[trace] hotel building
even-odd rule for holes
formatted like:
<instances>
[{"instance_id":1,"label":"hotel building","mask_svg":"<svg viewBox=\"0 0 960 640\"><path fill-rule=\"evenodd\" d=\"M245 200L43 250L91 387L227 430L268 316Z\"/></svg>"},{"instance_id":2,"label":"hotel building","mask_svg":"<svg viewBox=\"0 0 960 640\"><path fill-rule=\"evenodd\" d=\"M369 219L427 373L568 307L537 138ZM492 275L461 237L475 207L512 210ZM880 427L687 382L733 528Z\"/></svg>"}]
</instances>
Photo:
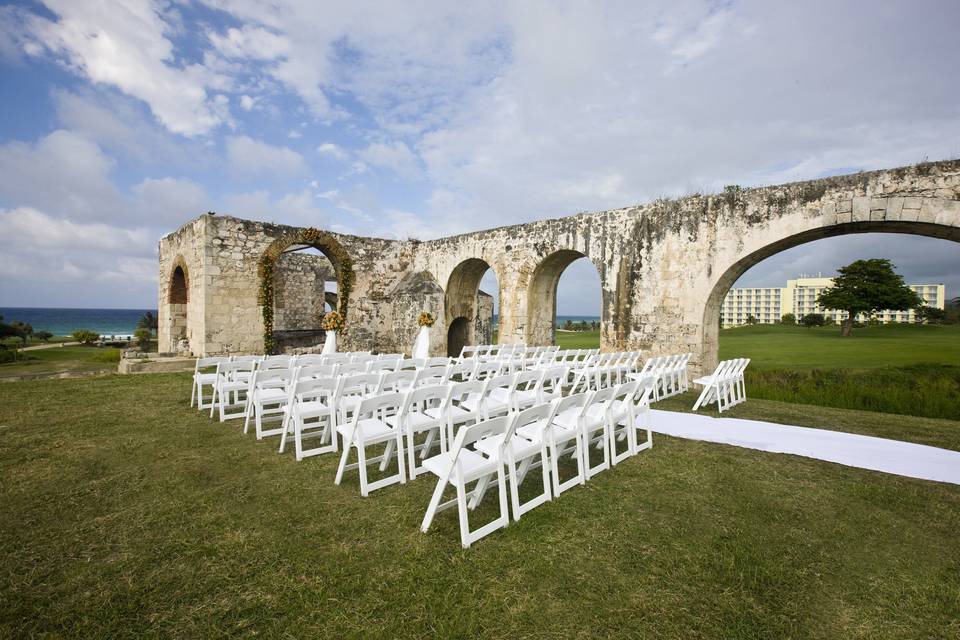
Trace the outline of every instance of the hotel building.
<instances>
[{"instance_id":1,"label":"hotel building","mask_svg":"<svg viewBox=\"0 0 960 640\"><path fill-rule=\"evenodd\" d=\"M721 308L720 316L722 326L727 327L745 324L751 315L760 323L777 323L786 313L793 313L798 321L806 314L820 313L838 323L847 317L847 312L822 309L817 303L817 295L832 284L832 278L802 276L798 279L788 280L786 288L733 288L728 291ZM943 284L907 285L923 298L927 306L943 309L945 305L945 288ZM906 311L881 311L874 317L882 323L915 321L915 311L911 309ZM856 320L863 322L868 319L861 314Z\"/></svg>"}]
</instances>

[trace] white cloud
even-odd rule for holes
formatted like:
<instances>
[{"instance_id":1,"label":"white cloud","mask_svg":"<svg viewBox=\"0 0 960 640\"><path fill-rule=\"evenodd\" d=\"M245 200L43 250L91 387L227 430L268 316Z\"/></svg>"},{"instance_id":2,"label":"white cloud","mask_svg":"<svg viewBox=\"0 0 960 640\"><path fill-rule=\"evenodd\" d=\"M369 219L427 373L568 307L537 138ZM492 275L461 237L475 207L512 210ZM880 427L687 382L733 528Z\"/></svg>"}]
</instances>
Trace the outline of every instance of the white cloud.
<instances>
[{"instance_id":1,"label":"white cloud","mask_svg":"<svg viewBox=\"0 0 960 640\"><path fill-rule=\"evenodd\" d=\"M0 209L0 227L6 231L2 236L6 251L19 248L69 250L88 250L129 253L152 253L154 241L145 229L132 230L99 223L86 224L73 222L67 219L54 217L29 207L19 207L14 209Z\"/></svg>"},{"instance_id":2,"label":"white cloud","mask_svg":"<svg viewBox=\"0 0 960 640\"><path fill-rule=\"evenodd\" d=\"M308 190L288 193L277 199L272 198L268 191L259 190L251 192L229 195L223 198L223 205L220 209L226 214L244 218L267 220L284 224L323 227L329 216L317 204L313 193Z\"/></svg>"},{"instance_id":3,"label":"white cloud","mask_svg":"<svg viewBox=\"0 0 960 640\"><path fill-rule=\"evenodd\" d=\"M166 36L170 28L156 6L147 0L131 0L121 3L80 3L73 0L45 0L46 7L58 17L53 21L34 14L29 22L29 34L34 43L52 52L70 69L96 83L112 86L147 103L156 117L171 131L188 136L207 133L224 121L223 113L208 98L207 89L221 85L226 81L199 65L177 65L172 42Z\"/></svg>"},{"instance_id":4,"label":"white cloud","mask_svg":"<svg viewBox=\"0 0 960 640\"><path fill-rule=\"evenodd\" d=\"M306 164L303 157L298 153L286 147L271 145L262 141L241 135L227 138L226 143L227 158L231 166L237 171L250 174L267 173L283 176L295 176L303 174L306 170Z\"/></svg>"},{"instance_id":5,"label":"white cloud","mask_svg":"<svg viewBox=\"0 0 960 640\"><path fill-rule=\"evenodd\" d=\"M416 157L407 145L401 141L395 141L391 143L373 143L364 149L358 152L358 156L369 165L388 168L404 178L415 178L420 172Z\"/></svg>"},{"instance_id":6,"label":"white cloud","mask_svg":"<svg viewBox=\"0 0 960 640\"><path fill-rule=\"evenodd\" d=\"M109 178L115 162L103 152L98 145L85 136L66 130L56 130L35 143L9 142L0 147L0 201L13 206L28 205L82 219L116 219L124 214L124 200Z\"/></svg>"},{"instance_id":7,"label":"white cloud","mask_svg":"<svg viewBox=\"0 0 960 640\"><path fill-rule=\"evenodd\" d=\"M288 39L262 28L246 25L241 28L229 28L223 36L213 31L208 33L208 37L219 52L230 58L249 58L261 60L272 60L287 56L290 51L290 44Z\"/></svg>"},{"instance_id":8,"label":"white cloud","mask_svg":"<svg viewBox=\"0 0 960 640\"><path fill-rule=\"evenodd\" d=\"M248 95L242 95L240 98L240 102L241 108L245 111L251 111L254 107L255 103L255 99Z\"/></svg>"},{"instance_id":9,"label":"white cloud","mask_svg":"<svg viewBox=\"0 0 960 640\"><path fill-rule=\"evenodd\" d=\"M165 224L178 225L213 208L211 199L200 185L188 179L166 177L158 179L148 178L133 187L132 191L137 201L136 206L140 219L147 220L154 226Z\"/></svg>"},{"instance_id":10,"label":"white cloud","mask_svg":"<svg viewBox=\"0 0 960 640\"><path fill-rule=\"evenodd\" d=\"M318 154L327 155L339 160L345 159L348 155L347 152L335 143L326 142L317 147Z\"/></svg>"}]
</instances>

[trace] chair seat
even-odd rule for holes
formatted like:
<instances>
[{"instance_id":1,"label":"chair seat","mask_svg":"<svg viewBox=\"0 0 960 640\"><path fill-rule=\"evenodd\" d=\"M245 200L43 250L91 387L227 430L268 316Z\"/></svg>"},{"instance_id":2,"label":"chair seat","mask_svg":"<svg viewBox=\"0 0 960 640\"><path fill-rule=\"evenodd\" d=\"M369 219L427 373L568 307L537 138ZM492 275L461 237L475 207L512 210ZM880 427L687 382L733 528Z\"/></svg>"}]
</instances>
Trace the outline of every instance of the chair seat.
<instances>
[{"instance_id":1,"label":"chair seat","mask_svg":"<svg viewBox=\"0 0 960 640\"><path fill-rule=\"evenodd\" d=\"M233 391L244 390L248 388L249 384L248 382L240 381L223 381L219 383L219 388L224 391Z\"/></svg>"},{"instance_id":2,"label":"chair seat","mask_svg":"<svg viewBox=\"0 0 960 640\"><path fill-rule=\"evenodd\" d=\"M694 383L703 386L707 386L711 384L714 380L714 376L710 375L708 376L704 376L693 380Z\"/></svg>"},{"instance_id":3,"label":"chair seat","mask_svg":"<svg viewBox=\"0 0 960 640\"><path fill-rule=\"evenodd\" d=\"M407 425L415 431L419 431L439 427L439 419L424 412L416 411L407 413Z\"/></svg>"},{"instance_id":4,"label":"chair seat","mask_svg":"<svg viewBox=\"0 0 960 640\"><path fill-rule=\"evenodd\" d=\"M287 395L283 389L275 388L256 389L254 393L255 400L261 403L266 403L282 401L286 399Z\"/></svg>"},{"instance_id":5,"label":"chair seat","mask_svg":"<svg viewBox=\"0 0 960 640\"><path fill-rule=\"evenodd\" d=\"M525 458L540 451L541 447L539 433L534 439L529 439L525 437L514 436L510 441L508 445L515 459ZM498 458L500 450L505 438L505 434L497 434L480 440L475 443L475 447L493 459Z\"/></svg>"},{"instance_id":6,"label":"chair seat","mask_svg":"<svg viewBox=\"0 0 960 640\"><path fill-rule=\"evenodd\" d=\"M475 410L471 411L466 410L458 405L451 405L448 407L453 422L458 422L458 419L475 419L477 413ZM440 418L440 408L428 408L423 412L427 415L433 418Z\"/></svg>"},{"instance_id":7,"label":"chair seat","mask_svg":"<svg viewBox=\"0 0 960 640\"><path fill-rule=\"evenodd\" d=\"M388 424L376 418L367 418L358 420L358 434L354 434L354 439L352 444L361 443L367 444L385 441L396 437L396 431ZM337 432L343 436L348 437L353 427L352 423L348 424L342 424L337 426Z\"/></svg>"},{"instance_id":8,"label":"chair seat","mask_svg":"<svg viewBox=\"0 0 960 640\"><path fill-rule=\"evenodd\" d=\"M461 485L497 471L497 462L489 459L478 453L465 448L460 451L457 464L450 476L450 483L457 485ZM423 460L423 466L432 473L440 477L449 469L452 462L453 452L445 452Z\"/></svg>"},{"instance_id":9,"label":"chair seat","mask_svg":"<svg viewBox=\"0 0 960 640\"><path fill-rule=\"evenodd\" d=\"M320 400L300 401L296 406L296 413L301 418L311 418L321 416L329 415L330 408L326 403Z\"/></svg>"}]
</instances>

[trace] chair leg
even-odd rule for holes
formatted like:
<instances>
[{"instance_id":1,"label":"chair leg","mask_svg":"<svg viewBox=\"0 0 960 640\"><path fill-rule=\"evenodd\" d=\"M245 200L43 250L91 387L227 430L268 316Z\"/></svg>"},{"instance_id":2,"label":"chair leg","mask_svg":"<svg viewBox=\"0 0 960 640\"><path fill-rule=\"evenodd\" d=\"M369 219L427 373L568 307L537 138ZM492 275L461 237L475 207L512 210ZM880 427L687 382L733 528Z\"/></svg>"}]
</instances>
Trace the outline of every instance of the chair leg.
<instances>
[{"instance_id":1,"label":"chair leg","mask_svg":"<svg viewBox=\"0 0 960 640\"><path fill-rule=\"evenodd\" d=\"M361 441L357 443L358 464L358 468L360 479L361 497L368 497L369 493L367 474L367 465L365 447Z\"/></svg>"},{"instance_id":2,"label":"chair leg","mask_svg":"<svg viewBox=\"0 0 960 640\"><path fill-rule=\"evenodd\" d=\"M194 405L196 393L196 380L194 380L192 386L190 405L191 409Z\"/></svg>"},{"instance_id":3,"label":"chair leg","mask_svg":"<svg viewBox=\"0 0 960 640\"><path fill-rule=\"evenodd\" d=\"M456 487L457 491L457 500L462 548L469 548L471 544L471 539L469 527L469 520L465 489L463 483L457 483Z\"/></svg>"},{"instance_id":4,"label":"chair leg","mask_svg":"<svg viewBox=\"0 0 960 640\"><path fill-rule=\"evenodd\" d=\"M344 442L343 450L337 472L335 478L335 484L337 485L341 484L345 468L347 464L351 447L351 443Z\"/></svg>"},{"instance_id":5,"label":"chair leg","mask_svg":"<svg viewBox=\"0 0 960 640\"><path fill-rule=\"evenodd\" d=\"M440 504L446 486L442 478L438 478L438 480L421 525L421 532L426 533L430 526Z\"/></svg>"}]
</instances>

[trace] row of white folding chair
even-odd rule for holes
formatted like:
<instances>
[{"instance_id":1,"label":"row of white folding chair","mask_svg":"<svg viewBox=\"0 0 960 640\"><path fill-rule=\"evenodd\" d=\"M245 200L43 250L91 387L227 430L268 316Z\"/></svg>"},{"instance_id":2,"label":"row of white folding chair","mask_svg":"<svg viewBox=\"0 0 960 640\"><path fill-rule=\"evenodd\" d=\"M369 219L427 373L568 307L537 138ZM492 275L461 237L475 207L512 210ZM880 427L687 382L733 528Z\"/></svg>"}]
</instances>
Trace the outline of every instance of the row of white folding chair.
<instances>
[{"instance_id":1,"label":"row of white folding chair","mask_svg":"<svg viewBox=\"0 0 960 640\"><path fill-rule=\"evenodd\" d=\"M583 484L600 470L653 445L648 422L636 420L643 413L648 414L650 388L639 389L635 381L613 388L567 396L517 412L487 419L461 429L449 451L429 459L423 464L439 479L421 526L423 533L428 530L437 512L452 506L458 506L462 547L467 548L475 541L509 523L506 486L508 477L514 519L578 484ZM499 518L474 531L469 530L469 511L476 508L491 484L497 485L500 510ZM540 466L543 491L524 503L520 502L519 489L529 471ZM576 461L577 473L565 482L560 480L559 459L571 451ZM603 446L604 460L600 465L590 466L589 449L594 442ZM455 487L458 496L453 500L441 502L448 483ZM614 458L610 451L615 451L618 438L626 442L626 452ZM637 444L636 428L646 431L646 438L642 445ZM472 491L466 489L470 482L476 483Z\"/></svg>"},{"instance_id":2,"label":"row of white folding chair","mask_svg":"<svg viewBox=\"0 0 960 640\"><path fill-rule=\"evenodd\" d=\"M691 353L654 357L647 360L642 368L637 373L630 376L635 379L652 382L654 389L654 400L657 401L687 391L689 387L687 368Z\"/></svg>"},{"instance_id":3,"label":"row of white folding chair","mask_svg":"<svg viewBox=\"0 0 960 640\"><path fill-rule=\"evenodd\" d=\"M695 379L693 383L704 387L692 410L697 410L700 406L716 402L719 413L746 400L744 372L751 359L743 358L719 362L717 367L711 375Z\"/></svg>"},{"instance_id":4,"label":"row of white folding chair","mask_svg":"<svg viewBox=\"0 0 960 640\"><path fill-rule=\"evenodd\" d=\"M308 354L300 356L284 355L276 355L272 356L254 355L217 356L198 358L195 363L190 407L196 402L199 410L213 409L214 405L216 385L218 378L216 367L221 364L230 362L243 363L252 363L254 369L260 369L288 368L295 365L299 359L302 364L311 363L311 358L318 356L332 363L332 356L325 356L318 354ZM370 355L369 352L354 352L335 355L347 362ZM204 387L209 387L212 395L208 398L204 396ZM237 371L236 375L242 377L242 371Z\"/></svg>"}]
</instances>

